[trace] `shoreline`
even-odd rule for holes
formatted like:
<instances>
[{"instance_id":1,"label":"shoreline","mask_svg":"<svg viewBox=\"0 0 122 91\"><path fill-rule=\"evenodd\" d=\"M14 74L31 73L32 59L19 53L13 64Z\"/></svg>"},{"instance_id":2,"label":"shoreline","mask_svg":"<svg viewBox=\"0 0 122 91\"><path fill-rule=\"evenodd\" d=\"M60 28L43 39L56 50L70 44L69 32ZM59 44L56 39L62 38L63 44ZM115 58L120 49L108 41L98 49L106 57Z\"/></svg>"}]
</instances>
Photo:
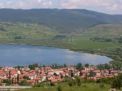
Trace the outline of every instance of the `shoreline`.
<instances>
[{"instance_id":1,"label":"shoreline","mask_svg":"<svg viewBox=\"0 0 122 91\"><path fill-rule=\"evenodd\" d=\"M56 46L49 45L51 46L43 45L30 44L22 43L0 43L0 45L7 45L14 46L12 45L17 46L24 46L37 47L48 47L46 48L50 47L48 48L54 48L67 50L80 53L85 53L95 55L104 56L110 58L111 59L107 64L111 63L112 61L113 63L113 59L111 57L104 55L106 54L103 55L103 53L98 52L100 53L96 52L97 53L93 52L95 53L91 52L92 50L91 51L85 50L80 50L82 49L79 50L69 49L66 47L60 47L59 45L59 47L55 45ZM74 63L74 65L75 65L75 64ZM22 66L23 66L23 65L22 64Z\"/></svg>"}]
</instances>

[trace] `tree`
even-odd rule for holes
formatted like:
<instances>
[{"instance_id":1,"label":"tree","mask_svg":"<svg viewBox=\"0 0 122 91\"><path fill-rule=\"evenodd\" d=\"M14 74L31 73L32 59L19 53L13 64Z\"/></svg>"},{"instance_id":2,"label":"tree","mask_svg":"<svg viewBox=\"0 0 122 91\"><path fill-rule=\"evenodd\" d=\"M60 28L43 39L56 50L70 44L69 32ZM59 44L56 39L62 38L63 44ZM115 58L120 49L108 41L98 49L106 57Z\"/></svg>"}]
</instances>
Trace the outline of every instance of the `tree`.
<instances>
[{"instance_id":1,"label":"tree","mask_svg":"<svg viewBox=\"0 0 122 91\"><path fill-rule=\"evenodd\" d=\"M12 84L11 80L7 79L3 80L3 82L4 83L8 86Z\"/></svg>"},{"instance_id":2,"label":"tree","mask_svg":"<svg viewBox=\"0 0 122 91\"><path fill-rule=\"evenodd\" d=\"M115 78L113 81L111 86L113 87L111 88L121 89L122 85L122 74L120 74L116 77Z\"/></svg>"},{"instance_id":3,"label":"tree","mask_svg":"<svg viewBox=\"0 0 122 91\"><path fill-rule=\"evenodd\" d=\"M91 77L93 77L97 74L95 72L91 71L90 71L88 76Z\"/></svg>"},{"instance_id":4,"label":"tree","mask_svg":"<svg viewBox=\"0 0 122 91\"><path fill-rule=\"evenodd\" d=\"M66 63L65 65L64 63L63 67L67 67Z\"/></svg>"},{"instance_id":5,"label":"tree","mask_svg":"<svg viewBox=\"0 0 122 91\"><path fill-rule=\"evenodd\" d=\"M86 66L88 69L89 65L90 64L85 64L85 68Z\"/></svg>"},{"instance_id":6,"label":"tree","mask_svg":"<svg viewBox=\"0 0 122 91\"><path fill-rule=\"evenodd\" d=\"M31 80L30 79L28 76L24 76L23 79L27 80Z\"/></svg>"},{"instance_id":7,"label":"tree","mask_svg":"<svg viewBox=\"0 0 122 91\"><path fill-rule=\"evenodd\" d=\"M19 85L24 86L28 86L29 85L26 80L22 80L19 84Z\"/></svg>"},{"instance_id":8,"label":"tree","mask_svg":"<svg viewBox=\"0 0 122 91\"><path fill-rule=\"evenodd\" d=\"M110 69L111 68L109 64L105 64L105 69Z\"/></svg>"},{"instance_id":9,"label":"tree","mask_svg":"<svg viewBox=\"0 0 122 91\"><path fill-rule=\"evenodd\" d=\"M29 65L29 67L31 70L35 70L36 67L39 67L38 64L31 64L33 65Z\"/></svg>"},{"instance_id":10,"label":"tree","mask_svg":"<svg viewBox=\"0 0 122 91\"><path fill-rule=\"evenodd\" d=\"M120 78L117 78L113 80L112 84L112 88L120 89L122 85L121 80L118 79Z\"/></svg>"},{"instance_id":11,"label":"tree","mask_svg":"<svg viewBox=\"0 0 122 91\"><path fill-rule=\"evenodd\" d=\"M101 70L106 69L108 69L113 68L109 65L111 64L99 64L101 65L97 65L97 68Z\"/></svg>"},{"instance_id":12,"label":"tree","mask_svg":"<svg viewBox=\"0 0 122 91\"><path fill-rule=\"evenodd\" d=\"M3 67L0 67L0 71L2 68Z\"/></svg>"},{"instance_id":13,"label":"tree","mask_svg":"<svg viewBox=\"0 0 122 91\"><path fill-rule=\"evenodd\" d=\"M80 70L83 69L83 65L80 63L79 62L76 66L76 69Z\"/></svg>"},{"instance_id":14,"label":"tree","mask_svg":"<svg viewBox=\"0 0 122 91\"><path fill-rule=\"evenodd\" d=\"M100 71L101 70L105 69L104 65L100 64L101 65L97 65L97 67Z\"/></svg>"}]
</instances>

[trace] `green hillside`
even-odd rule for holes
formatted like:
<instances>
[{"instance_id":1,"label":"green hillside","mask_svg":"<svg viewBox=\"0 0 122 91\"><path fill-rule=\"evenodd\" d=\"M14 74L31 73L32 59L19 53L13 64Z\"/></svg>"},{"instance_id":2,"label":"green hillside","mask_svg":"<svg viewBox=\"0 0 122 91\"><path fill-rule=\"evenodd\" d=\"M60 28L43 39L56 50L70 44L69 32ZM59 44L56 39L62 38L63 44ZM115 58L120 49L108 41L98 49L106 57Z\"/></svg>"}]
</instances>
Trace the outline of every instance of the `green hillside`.
<instances>
[{"instance_id":1,"label":"green hillside","mask_svg":"<svg viewBox=\"0 0 122 91\"><path fill-rule=\"evenodd\" d=\"M10 22L17 23L15 22L28 23L35 23L50 27L60 32L66 33L77 32L81 32L85 29L91 27L101 24L122 24L122 15L111 15L97 12L93 11L86 10L82 9L32 9L28 10L14 9L0 9L0 21L3 22Z\"/></svg>"},{"instance_id":2,"label":"green hillside","mask_svg":"<svg viewBox=\"0 0 122 91\"><path fill-rule=\"evenodd\" d=\"M94 27L89 28L87 32L86 33L98 36L104 36L108 37L106 36L113 37L117 37L122 36L122 24L100 24L102 25L98 25Z\"/></svg>"},{"instance_id":3,"label":"green hillside","mask_svg":"<svg viewBox=\"0 0 122 91\"><path fill-rule=\"evenodd\" d=\"M57 32L50 28L46 26L35 24L30 24L18 23L14 24L16 23L0 23L0 39L35 39L48 38L52 37L57 34Z\"/></svg>"}]
</instances>

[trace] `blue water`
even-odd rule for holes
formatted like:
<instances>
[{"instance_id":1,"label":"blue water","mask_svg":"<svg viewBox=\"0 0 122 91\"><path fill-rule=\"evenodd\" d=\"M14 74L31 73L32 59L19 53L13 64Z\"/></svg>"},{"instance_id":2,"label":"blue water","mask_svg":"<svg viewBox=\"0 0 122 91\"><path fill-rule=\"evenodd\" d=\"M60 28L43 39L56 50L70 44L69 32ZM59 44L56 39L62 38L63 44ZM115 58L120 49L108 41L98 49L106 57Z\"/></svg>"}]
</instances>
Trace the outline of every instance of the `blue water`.
<instances>
[{"instance_id":1,"label":"blue water","mask_svg":"<svg viewBox=\"0 0 122 91\"><path fill-rule=\"evenodd\" d=\"M107 63L112 60L111 59L105 56L95 55L87 53L74 52L67 49L54 48L50 47L35 46L21 45L0 45L0 66L9 66L22 65L26 65L35 63L42 64L47 64L45 65L57 63L58 64L76 64L80 62L84 64L86 64L87 63L96 65L97 64L102 64Z\"/></svg>"}]
</instances>

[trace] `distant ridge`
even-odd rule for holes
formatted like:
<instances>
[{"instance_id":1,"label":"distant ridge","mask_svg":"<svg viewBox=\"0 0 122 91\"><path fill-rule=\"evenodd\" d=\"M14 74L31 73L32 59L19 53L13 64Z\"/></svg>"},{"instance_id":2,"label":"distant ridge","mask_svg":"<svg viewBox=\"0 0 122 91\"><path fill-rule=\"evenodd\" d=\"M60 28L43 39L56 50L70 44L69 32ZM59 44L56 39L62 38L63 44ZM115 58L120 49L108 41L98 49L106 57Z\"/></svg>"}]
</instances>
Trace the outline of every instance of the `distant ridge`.
<instances>
[{"instance_id":1,"label":"distant ridge","mask_svg":"<svg viewBox=\"0 0 122 91\"><path fill-rule=\"evenodd\" d=\"M122 24L122 15L114 15L106 14L98 12L82 9L31 9L27 10L19 9L0 9L0 22L13 22L13 23L17 22L32 23L36 23L51 27L61 32L66 32L81 31L85 29L96 25L103 24Z\"/></svg>"}]
</instances>

